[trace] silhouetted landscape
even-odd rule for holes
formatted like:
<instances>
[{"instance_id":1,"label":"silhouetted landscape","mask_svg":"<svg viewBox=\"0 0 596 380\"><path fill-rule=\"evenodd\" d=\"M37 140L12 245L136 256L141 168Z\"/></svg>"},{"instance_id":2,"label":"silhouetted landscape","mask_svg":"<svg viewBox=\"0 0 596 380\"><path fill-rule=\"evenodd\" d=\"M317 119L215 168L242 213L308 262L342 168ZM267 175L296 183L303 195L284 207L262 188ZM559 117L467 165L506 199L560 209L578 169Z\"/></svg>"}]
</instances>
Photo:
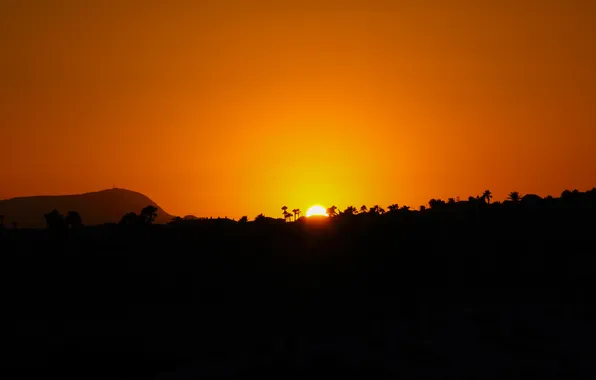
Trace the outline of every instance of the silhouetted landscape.
<instances>
[{"instance_id":1,"label":"silhouetted landscape","mask_svg":"<svg viewBox=\"0 0 596 380\"><path fill-rule=\"evenodd\" d=\"M5 379L185 380L223 378L286 379L513 380L596 379L596 0L423 0L187 0L177 1L99 0L0 0L0 153L1 367Z\"/></svg>"},{"instance_id":2,"label":"silhouetted landscape","mask_svg":"<svg viewBox=\"0 0 596 380\"><path fill-rule=\"evenodd\" d=\"M78 195L56 196L42 196L17 198L6 200L0 200L0 215L4 215L5 223L11 227L15 222L18 228L42 228L46 225L44 214L54 209L63 214L74 211L80 214L86 225L98 225L106 223L118 223L124 214L131 212L137 212L149 205L157 207L158 216L156 222L165 223L171 220L172 216L165 212L154 202L143 194L123 189L111 189Z\"/></svg>"},{"instance_id":3,"label":"silhouetted landscape","mask_svg":"<svg viewBox=\"0 0 596 380\"><path fill-rule=\"evenodd\" d=\"M512 192L506 201L494 202L490 190L467 198L433 199L417 210L404 205L354 205L342 210L330 205L326 216L304 217L299 209L283 206L278 215L233 220L224 218L172 217L141 194L118 190L77 197L24 199L0 202L0 251L3 262L3 312L7 329L3 342L7 367L85 378L185 379L242 376L286 378L362 376L407 379L467 379L592 378L596 376L594 277L596 273L596 188L586 192L566 190L557 198ZM22 226L44 224L43 228L23 228L11 222L19 215Z\"/></svg>"}]
</instances>

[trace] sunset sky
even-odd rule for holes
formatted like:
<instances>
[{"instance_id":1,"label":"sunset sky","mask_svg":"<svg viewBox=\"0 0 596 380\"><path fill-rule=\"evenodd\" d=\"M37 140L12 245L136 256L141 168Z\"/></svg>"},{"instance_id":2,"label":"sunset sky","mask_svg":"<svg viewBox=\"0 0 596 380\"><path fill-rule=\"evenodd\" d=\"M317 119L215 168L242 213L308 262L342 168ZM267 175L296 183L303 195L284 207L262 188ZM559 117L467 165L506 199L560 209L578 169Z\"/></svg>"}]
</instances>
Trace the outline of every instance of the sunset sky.
<instances>
[{"instance_id":1,"label":"sunset sky","mask_svg":"<svg viewBox=\"0 0 596 380\"><path fill-rule=\"evenodd\" d=\"M431 0L403 1L358 0L328 1L258 1L0 0L0 136L1 146L0 199L19 196L79 193L117 187L145 193L171 214L204 216L281 215L281 205L304 210L314 204L345 206L406 204L416 208L431 198L466 197L491 189L497 201L512 191L558 196L564 188L585 190L596 186L596 2L575 0L459 1Z\"/></svg>"}]
</instances>

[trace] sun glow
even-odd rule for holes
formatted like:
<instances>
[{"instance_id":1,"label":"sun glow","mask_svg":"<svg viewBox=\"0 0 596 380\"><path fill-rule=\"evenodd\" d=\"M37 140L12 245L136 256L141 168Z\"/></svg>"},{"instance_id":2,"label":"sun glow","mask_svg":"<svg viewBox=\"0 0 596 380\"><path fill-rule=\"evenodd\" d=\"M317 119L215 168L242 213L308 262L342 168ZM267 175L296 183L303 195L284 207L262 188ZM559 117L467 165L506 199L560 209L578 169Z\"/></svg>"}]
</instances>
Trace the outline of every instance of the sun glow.
<instances>
[{"instance_id":1,"label":"sun glow","mask_svg":"<svg viewBox=\"0 0 596 380\"><path fill-rule=\"evenodd\" d=\"M328 216L328 215L325 208L319 205L316 205L311 207L307 210L306 216L308 217L315 216Z\"/></svg>"}]
</instances>

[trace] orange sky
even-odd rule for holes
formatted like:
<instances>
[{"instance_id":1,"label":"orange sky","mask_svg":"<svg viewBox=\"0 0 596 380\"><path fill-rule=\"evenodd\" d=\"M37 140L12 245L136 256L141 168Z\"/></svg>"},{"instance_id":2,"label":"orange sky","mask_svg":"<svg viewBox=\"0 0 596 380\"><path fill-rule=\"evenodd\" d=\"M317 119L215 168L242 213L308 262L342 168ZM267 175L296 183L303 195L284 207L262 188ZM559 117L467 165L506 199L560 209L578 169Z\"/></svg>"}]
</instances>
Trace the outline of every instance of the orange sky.
<instances>
[{"instance_id":1,"label":"orange sky","mask_svg":"<svg viewBox=\"0 0 596 380\"><path fill-rule=\"evenodd\" d=\"M117 186L145 193L172 214L206 216L281 215L281 205L305 209L316 202L326 206L407 204L416 208L431 198L466 197L490 188L496 199L503 199L509 191L559 195L564 188L585 190L596 186L596 9L595 1L449 1L435 0L409 1L352 0L336 1L153 1L3 0L0 4L0 130L1 151L0 199L26 195L79 193Z\"/></svg>"}]
</instances>

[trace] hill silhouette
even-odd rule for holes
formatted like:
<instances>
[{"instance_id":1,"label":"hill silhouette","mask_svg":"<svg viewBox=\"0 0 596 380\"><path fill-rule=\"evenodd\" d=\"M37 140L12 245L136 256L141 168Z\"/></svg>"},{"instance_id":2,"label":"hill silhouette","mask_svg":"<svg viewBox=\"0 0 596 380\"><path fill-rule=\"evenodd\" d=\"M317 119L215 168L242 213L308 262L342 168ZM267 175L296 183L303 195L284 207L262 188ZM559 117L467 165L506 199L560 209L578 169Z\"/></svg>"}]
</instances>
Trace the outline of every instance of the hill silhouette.
<instances>
[{"instance_id":1,"label":"hill silhouette","mask_svg":"<svg viewBox=\"0 0 596 380\"><path fill-rule=\"evenodd\" d=\"M158 209L156 223L167 223L174 218L148 197L140 193L124 189L111 189L100 191L74 195L21 197L0 201L0 215L4 215L4 219L8 223L17 222L19 227L26 228L43 228L45 224L44 214L55 209L64 214L70 211L76 211L80 214L85 225L98 225L106 223L118 223L124 215L131 212L139 213L145 207L151 205Z\"/></svg>"}]
</instances>

